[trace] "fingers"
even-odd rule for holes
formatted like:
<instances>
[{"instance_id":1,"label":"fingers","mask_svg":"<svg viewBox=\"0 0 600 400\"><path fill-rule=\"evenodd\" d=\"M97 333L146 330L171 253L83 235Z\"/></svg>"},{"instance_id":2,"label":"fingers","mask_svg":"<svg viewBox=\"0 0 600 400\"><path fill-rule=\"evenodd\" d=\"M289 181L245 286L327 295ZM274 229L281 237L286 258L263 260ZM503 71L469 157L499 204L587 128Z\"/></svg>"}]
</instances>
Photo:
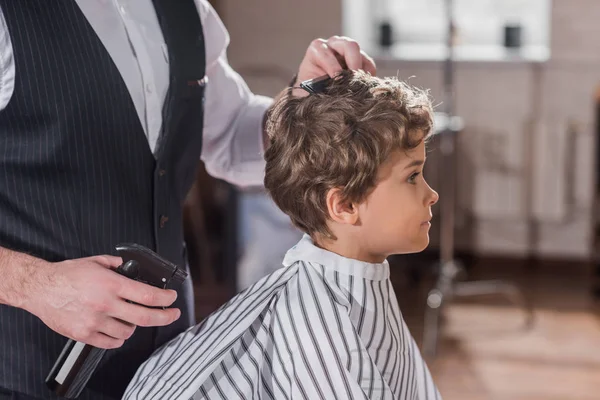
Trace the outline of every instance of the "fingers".
<instances>
[{"instance_id":1,"label":"fingers","mask_svg":"<svg viewBox=\"0 0 600 400\"><path fill-rule=\"evenodd\" d=\"M113 349L121 347L125 341L124 339L116 339L112 337L106 335L102 333L96 333L91 336L85 343L98 348L107 349Z\"/></svg>"},{"instance_id":2,"label":"fingers","mask_svg":"<svg viewBox=\"0 0 600 400\"><path fill-rule=\"evenodd\" d=\"M374 60L362 50L357 42L349 38L340 36L333 36L327 40L321 39L317 39L312 42L307 52L307 58L310 64L332 77L338 74L342 69L347 68L353 70L357 70L361 69L373 75L376 75L376 66Z\"/></svg>"},{"instance_id":3,"label":"fingers","mask_svg":"<svg viewBox=\"0 0 600 400\"><path fill-rule=\"evenodd\" d=\"M331 77L336 76L343 68L332 49L328 46L327 41L321 39L317 39L312 42L307 51L306 58L307 56L309 62L324 72Z\"/></svg>"},{"instance_id":4,"label":"fingers","mask_svg":"<svg viewBox=\"0 0 600 400\"><path fill-rule=\"evenodd\" d=\"M170 289L162 289L117 275L116 277L121 283L116 295L123 299L131 301L145 306L154 307L168 307L177 299L177 292Z\"/></svg>"},{"instance_id":5,"label":"fingers","mask_svg":"<svg viewBox=\"0 0 600 400\"><path fill-rule=\"evenodd\" d=\"M147 327L154 326L165 326L170 324L180 317L180 310L176 309L167 309L165 310L147 307L169 307L174 303L177 297L177 292L169 289L161 289L119 276L121 284L117 294L121 299L128 300L138 304L131 304L124 301L120 301L111 312L111 316L122 320L134 325Z\"/></svg>"},{"instance_id":6,"label":"fingers","mask_svg":"<svg viewBox=\"0 0 600 400\"><path fill-rule=\"evenodd\" d=\"M333 36L327 40L321 39L315 39L308 48L304 58L301 63L298 72L298 80L299 82L327 75L333 78L337 76L343 69L358 70L360 69L374 76L376 75L376 67L373 59L361 50L357 42L347 37ZM305 91L299 90L294 96L302 97L308 95Z\"/></svg>"},{"instance_id":7,"label":"fingers","mask_svg":"<svg viewBox=\"0 0 600 400\"><path fill-rule=\"evenodd\" d=\"M166 310L160 309L149 308L135 304L129 303L122 301L111 315L112 316L133 325L145 327L164 326L171 324L179 318L181 314L180 310L175 308L165 309Z\"/></svg>"},{"instance_id":8,"label":"fingers","mask_svg":"<svg viewBox=\"0 0 600 400\"><path fill-rule=\"evenodd\" d=\"M98 332L115 339L124 340L129 339L133 334L135 330L136 326L132 324L110 317L105 319L100 328Z\"/></svg>"},{"instance_id":9,"label":"fingers","mask_svg":"<svg viewBox=\"0 0 600 400\"><path fill-rule=\"evenodd\" d=\"M344 37L337 36L333 36L326 42L329 48L333 50L342 56L348 68L349 69L354 70L363 69L363 64L362 55L360 51L360 47L357 42L351 39Z\"/></svg>"},{"instance_id":10,"label":"fingers","mask_svg":"<svg viewBox=\"0 0 600 400\"><path fill-rule=\"evenodd\" d=\"M362 69L366 72L370 73L373 76L377 75L376 74L376 65L374 60L363 51L361 49L361 53L363 65Z\"/></svg>"},{"instance_id":11,"label":"fingers","mask_svg":"<svg viewBox=\"0 0 600 400\"><path fill-rule=\"evenodd\" d=\"M89 257L89 261L93 261L102 266L108 268L116 268L120 266L123 262L122 258L120 257L113 256L109 255L99 255L97 256Z\"/></svg>"},{"instance_id":12,"label":"fingers","mask_svg":"<svg viewBox=\"0 0 600 400\"><path fill-rule=\"evenodd\" d=\"M333 36L327 40L328 46L342 57L349 69L354 70L361 69L373 75L376 75L376 67L373 59L364 52L356 41L347 37L339 36Z\"/></svg>"}]
</instances>

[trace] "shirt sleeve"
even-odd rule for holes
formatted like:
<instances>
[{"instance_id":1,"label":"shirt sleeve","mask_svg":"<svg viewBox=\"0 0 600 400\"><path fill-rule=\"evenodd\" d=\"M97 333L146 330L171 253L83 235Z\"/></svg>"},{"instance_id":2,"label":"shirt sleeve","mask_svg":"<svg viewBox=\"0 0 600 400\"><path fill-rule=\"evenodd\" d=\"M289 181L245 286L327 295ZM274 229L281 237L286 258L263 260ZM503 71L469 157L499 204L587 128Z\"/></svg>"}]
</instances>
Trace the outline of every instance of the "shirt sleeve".
<instances>
[{"instance_id":1,"label":"shirt sleeve","mask_svg":"<svg viewBox=\"0 0 600 400\"><path fill-rule=\"evenodd\" d=\"M15 66L13 55L13 51L7 25L0 5L0 111L6 108L14 90Z\"/></svg>"},{"instance_id":2,"label":"shirt sleeve","mask_svg":"<svg viewBox=\"0 0 600 400\"><path fill-rule=\"evenodd\" d=\"M201 157L209 174L239 186L262 186L264 177L263 138L263 117L273 99L252 93L243 79L228 63L226 52L230 39L227 30L213 8L204 0L195 0L201 15L206 42L207 78L203 140L203 147Z\"/></svg>"}]
</instances>

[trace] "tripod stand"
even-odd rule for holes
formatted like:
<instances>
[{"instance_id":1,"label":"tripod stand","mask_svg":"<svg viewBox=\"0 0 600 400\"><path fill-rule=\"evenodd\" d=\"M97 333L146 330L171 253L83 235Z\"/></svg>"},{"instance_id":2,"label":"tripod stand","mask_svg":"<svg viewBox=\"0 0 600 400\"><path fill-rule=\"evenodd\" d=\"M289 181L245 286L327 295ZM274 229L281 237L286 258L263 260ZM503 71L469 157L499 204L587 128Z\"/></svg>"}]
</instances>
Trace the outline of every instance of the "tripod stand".
<instances>
[{"instance_id":1,"label":"tripod stand","mask_svg":"<svg viewBox=\"0 0 600 400\"><path fill-rule=\"evenodd\" d=\"M464 268L454 257L454 227L456 172L454 156L456 143L456 136L462 129L462 120L455 116L454 103L454 69L453 54L455 29L452 6L453 0L445 0L445 4L448 18L447 53L444 65L444 103L445 113L439 118L437 130L440 137L441 168L442 176L441 182L440 211L441 215L440 226L440 248L439 273L437 281L434 287L428 294L425 315L423 343L423 352L425 356L432 357L436 356L438 342L440 314L444 305L456 297L471 297L485 295L500 295L505 297L515 304L524 308L528 316L528 324L531 324L533 315L527 306L523 295L516 285L509 282L497 280L487 281L457 282L458 278L464 273Z\"/></svg>"}]
</instances>

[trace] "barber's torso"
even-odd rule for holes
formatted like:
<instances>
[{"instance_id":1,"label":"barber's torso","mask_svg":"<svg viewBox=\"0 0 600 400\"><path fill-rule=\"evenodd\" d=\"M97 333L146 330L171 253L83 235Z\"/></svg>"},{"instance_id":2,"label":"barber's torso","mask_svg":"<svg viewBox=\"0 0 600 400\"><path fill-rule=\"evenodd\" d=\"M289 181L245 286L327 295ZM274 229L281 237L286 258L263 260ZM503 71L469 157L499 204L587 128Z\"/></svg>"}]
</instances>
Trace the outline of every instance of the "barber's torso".
<instances>
[{"instance_id":1,"label":"barber's torso","mask_svg":"<svg viewBox=\"0 0 600 400\"><path fill-rule=\"evenodd\" d=\"M147 136L150 147L154 152L162 121L162 108L169 84L169 65L167 47L151 0L72 0L78 7L111 58L126 86L145 134ZM4 87L0 83L0 111L4 108L12 93L4 94ZM203 21L209 11L200 0L196 2L200 17ZM0 40L0 53L5 54L13 51L14 43L10 48L5 48ZM222 36L221 32L213 29L207 32L208 37ZM2 13L0 9L0 24L2 24ZM208 56L214 59L214 54ZM215 50L218 51L218 43Z\"/></svg>"},{"instance_id":2,"label":"barber's torso","mask_svg":"<svg viewBox=\"0 0 600 400\"><path fill-rule=\"evenodd\" d=\"M181 266L185 265L182 230L181 208L201 152L204 86L192 84L202 79L205 71L205 56L200 17L189 13L188 27L196 30L200 44L194 40L177 55L170 54L169 40L178 40L176 28L164 37L151 1L131 0L0 0L0 5L11 40L14 65L14 84L9 102L0 111L0 246L28 253L50 261L79 258L97 254L114 254L115 245L122 242L135 242L150 248ZM46 327L37 317L18 309L0 305L0 386L41 398L54 398L42 382L67 340ZM181 319L167 328L139 328L120 350L109 351L81 399L118 398L139 365L153 350L193 323L191 284L188 280L180 291L176 306L182 309ZM171 103L172 112L163 114L165 99ZM174 78L173 64L182 72Z\"/></svg>"}]
</instances>

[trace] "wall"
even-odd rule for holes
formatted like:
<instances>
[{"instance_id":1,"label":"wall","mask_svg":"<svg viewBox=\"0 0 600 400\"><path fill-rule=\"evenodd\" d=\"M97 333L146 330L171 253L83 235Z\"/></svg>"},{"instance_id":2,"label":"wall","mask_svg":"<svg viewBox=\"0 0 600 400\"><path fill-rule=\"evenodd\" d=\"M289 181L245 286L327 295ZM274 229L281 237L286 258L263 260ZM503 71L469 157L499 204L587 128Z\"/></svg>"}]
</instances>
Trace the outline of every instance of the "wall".
<instances>
[{"instance_id":1,"label":"wall","mask_svg":"<svg viewBox=\"0 0 600 400\"><path fill-rule=\"evenodd\" d=\"M545 63L459 63L456 74L458 114L464 118L466 126L460 138L459 159L460 183L458 187L458 245L488 254L524 255L530 253L554 257L587 258L592 246L595 165L594 110L593 100L600 81L600 25L596 22L600 13L600 3L596 0L554 0L552 8L551 41L551 60ZM295 71L310 41L317 37L328 37L342 31L342 0L307 0L300 2L268 0L219 0L218 8L232 38L229 53L231 64L242 73L256 93L275 94ZM433 98L442 99L442 66L435 62L405 62L378 60L379 75L397 75L421 86L431 88ZM434 186L439 181L434 167L430 167L429 172ZM431 154L433 166L436 154Z\"/></svg>"}]
</instances>

